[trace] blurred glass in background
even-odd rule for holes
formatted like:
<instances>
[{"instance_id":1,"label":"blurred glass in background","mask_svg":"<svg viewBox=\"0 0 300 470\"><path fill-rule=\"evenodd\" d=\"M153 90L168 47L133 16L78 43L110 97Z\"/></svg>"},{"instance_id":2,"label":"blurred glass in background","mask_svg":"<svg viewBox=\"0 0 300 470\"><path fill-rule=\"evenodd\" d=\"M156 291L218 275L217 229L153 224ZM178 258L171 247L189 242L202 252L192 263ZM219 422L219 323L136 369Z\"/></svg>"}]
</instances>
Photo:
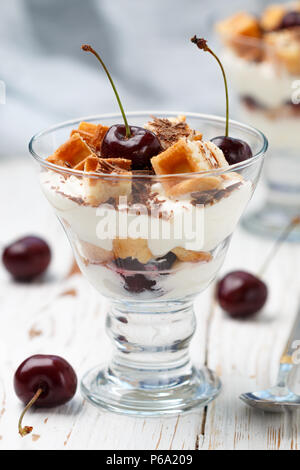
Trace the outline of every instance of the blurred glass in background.
<instances>
[{"instance_id":1,"label":"blurred glass in background","mask_svg":"<svg viewBox=\"0 0 300 470\"><path fill-rule=\"evenodd\" d=\"M2 0L0 20L0 79L6 84L6 104L0 105L1 124L0 129L0 158L27 155L27 142L35 132L60 121L90 114L118 111L116 102L106 77L94 59L80 50L81 43L90 43L98 50L113 75L126 110L161 109L180 110L223 114L225 104L224 89L220 72L212 58L201 53L188 41L194 33L214 41L213 26L216 20L239 10L258 11L272 2L261 0L228 0L224 2L217 0L62 0ZM235 113L233 106L231 116Z\"/></svg>"}]
</instances>

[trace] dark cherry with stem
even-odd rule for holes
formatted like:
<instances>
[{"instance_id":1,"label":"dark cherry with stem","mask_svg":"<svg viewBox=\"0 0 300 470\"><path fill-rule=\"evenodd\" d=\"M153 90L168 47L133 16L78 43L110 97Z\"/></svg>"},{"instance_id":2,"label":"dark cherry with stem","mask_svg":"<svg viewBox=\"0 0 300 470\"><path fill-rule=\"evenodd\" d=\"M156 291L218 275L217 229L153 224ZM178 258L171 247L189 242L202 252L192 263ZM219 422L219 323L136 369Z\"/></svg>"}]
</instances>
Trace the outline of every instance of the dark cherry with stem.
<instances>
[{"instance_id":1,"label":"dark cherry with stem","mask_svg":"<svg viewBox=\"0 0 300 470\"><path fill-rule=\"evenodd\" d=\"M201 38L197 38L196 34L191 40L192 43L196 44L198 48L202 50L210 53L217 61L221 69L224 81L225 86L226 100L226 119L225 136L218 136L210 140L222 150L227 161L231 165L248 159L253 156L252 151L249 145L244 141L240 139L234 138L229 136L229 100L227 80L224 68L220 60L216 54L209 48L205 39Z\"/></svg>"},{"instance_id":2,"label":"dark cherry with stem","mask_svg":"<svg viewBox=\"0 0 300 470\"><path fill-rule=\"evenodd\" d=\"M224 276L219 282L217 286L216 295L220 305L232 318L246 318L255 314L261 310L265 304L268 294L267 285L263 282L262 277L280 246L296 226L300 224L300 217L296 217L289 223L275 243L259 272L258 276L245 271L233 271Z\"/></svg>"},{"instance_id":3,"label":"dark cherry with stem","mask_svg":"<svg viewBox=\"0 0 300 470\"><path fill-rule=\"evenodd\" d=\"M39 237L33 236L28 236L19 239L5 248L2 256L2 260L5 267L16 280L27 282L32 280L44 273L48 267L51 259L51 252L47 243Z\"/></svg>"},{"instance_id":4,"label":"dark cherry with stem","mask_svg":"<svg viewBox=\"0 0 300 470\"><path fill-rule=\"evenodd\" d=\"M14 388L17 395L24 404L26 405L20 417L18 425L20 434L22 437L31 432L33 428L28 426L22 426L22 421L25 414L33 405L36 407L52 407L64 404L70 400L75 394L77 386L77 377L73 368L66 360L61 357L53 355L35 355L28 358L20 365L15 373L14 380Z\"/></svg>"},{"instance_id":5,"label":"dark cherry with stem","mask_svg":"<svg viewBox=\"0 0 300 470\"><path fill-rule=\"evenodd\" d=\"M150 161L152 157L157 155L163 150L159 140L155 134L148 130L137 126L129 126L123 107L114 83L108 70L98 53L89 45L83 45L82 49L95 55L102 66L110 82L116 97L125 124L115 124L109 128L102 142L101 149L101 157L108 158L124 158L132 160L132 170L151 169L151 165Z\"/></svg>"}]
</instances>

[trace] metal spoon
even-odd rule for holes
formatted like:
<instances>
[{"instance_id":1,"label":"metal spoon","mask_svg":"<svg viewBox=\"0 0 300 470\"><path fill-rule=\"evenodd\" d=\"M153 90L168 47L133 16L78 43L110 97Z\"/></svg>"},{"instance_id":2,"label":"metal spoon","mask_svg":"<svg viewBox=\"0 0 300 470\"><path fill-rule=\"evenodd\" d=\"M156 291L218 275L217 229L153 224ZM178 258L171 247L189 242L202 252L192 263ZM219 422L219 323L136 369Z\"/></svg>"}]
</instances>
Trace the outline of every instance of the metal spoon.
<instances>
[{"instance_id":1,"label":"metal spoon","mask_svg":"<svg viewBox=\"0 0 300 470\"><path fill-rule=\"evenodd\" d=\"M276 385L273 387L265 390L241 394L239 398L248 405L264 411L277 413L296 410L300 405L300 396L291 391L288 386L288 380L293 369L300 361L295 360L295 355L300 347L300 307L288 340L285 350L281 358L279 371ZM296 340L299 343L295 343Z\"/></svg>"}]
</instances>

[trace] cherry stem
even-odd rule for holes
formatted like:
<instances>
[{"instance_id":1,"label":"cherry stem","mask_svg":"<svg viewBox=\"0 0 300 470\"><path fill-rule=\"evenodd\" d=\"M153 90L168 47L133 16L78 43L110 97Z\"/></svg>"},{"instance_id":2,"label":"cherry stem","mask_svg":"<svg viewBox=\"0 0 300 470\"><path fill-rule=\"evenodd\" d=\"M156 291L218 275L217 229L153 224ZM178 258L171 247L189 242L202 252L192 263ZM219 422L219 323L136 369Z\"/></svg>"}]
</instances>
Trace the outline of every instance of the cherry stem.
<instances>
[{"instance_id":1,"label":"cherry stem","mask_svg":"<svg viewBox=\"0 0 300 470\"><path fill-rule=\"evenodd\" d=\"M226 119L225 136L228 137L229 131L229 100L228 85L226 76L225 71L223 65L218 56L214 53L212 49L208 47L207 42L205 39L201 38L197 38L196 34L191 40L192 43L196 44L198 48L205 51L210 53L217 61L221 69L224 81L226 98Z\"/></svg>"},{"instance_id":2,"label":"cherry stem","mask_svg":"<svg viewBox=\"0 0 300 470\"><path fill-rule=\"evenodd\" d=\"M124 121L126 132L126 138L130 138L131 134L130 128L128 124L128 123L120 98L113 81L111 76L106 66L97 52L89 45L86 44L81 47L83 51L90 52L95 55L98 60L101 64L110 82L116 97Z\"/></svg>"},{"instance_id":3,"label":"cherry stem","mask_svg":"<svg viewBox=\"0 0 300 470\"><path fill-rule=\"evenodd\" d=\"M29 426L22 426L22 421L25 414L34 404L42 393L43 393L43 389L41 388L39 388L33 397L28 403L25 407L21 415L19 420L18 425L19 434L23 437L28 434L33 430L33 427Z\"/></svg>"},{"instance_id":4,"label":"cherry stem","mask_svg":"<svg viewBox=\"0 0 300 470\"><path fill-rule=\"evenodd\" d=\"M271 250L263 264L259 272L258 277L262 277L269 266L269 265L271 261L283 242L286 240L289 235L294 229L296 226L300 224L300 216L296 216L298 217L294 217L284 229L278 238L275 242Z\"/></svg>"}]
</instances>

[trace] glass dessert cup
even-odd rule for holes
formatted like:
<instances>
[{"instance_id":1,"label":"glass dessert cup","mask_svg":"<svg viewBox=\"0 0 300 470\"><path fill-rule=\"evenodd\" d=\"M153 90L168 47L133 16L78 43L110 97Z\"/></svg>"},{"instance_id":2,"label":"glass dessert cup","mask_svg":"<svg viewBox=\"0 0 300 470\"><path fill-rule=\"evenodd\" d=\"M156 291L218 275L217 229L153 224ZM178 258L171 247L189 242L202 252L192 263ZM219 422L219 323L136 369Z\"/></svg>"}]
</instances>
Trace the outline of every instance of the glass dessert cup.
<instances>
[{"instance_id":1,"label":"glass dessert cup","mask_svg":"<svg viewBox=\"0 0 300 470\"><path fill-rule=\"evenodd\" d=\"M81 120L77 120L59 125L34 136L30 143L30 151L39 164L42 189L62 224L69 239L80 269L94 287L112 303L106 319L106 329L114 348L109 364L97 365L82 378L81 387L84 397L97 406L114 412L142 416L152 416L176 414L207 404L219 394L221 385L217 375L205 367L192 364L189 355L189 344L197 326L192 301L216 276L223 262L233 231L254 191L260 174L267 145L264 135L251 127L232 121L230 125L231 136L246 140L252 148L254 158L224 169L195 173L158 176L141 172L127 176L84 173L54 165L44 160L66 139ZM204 190L173 199L165 196L164 189L174 182L183 183L199 177L202 183L206 177L220 177L227 187L219 191ZM206 140L224 133L224 118L189 113L185 115L191 127L204 133ZM103 203L82 199L81 188L91 197L104 189L109 192L117 187L124 194L130 186L129 200L121 199L119 205L110 198ZM132 125L143 126L152 115L169 118L178 116L175 112L140 112L127 114ZM119 114L93 116L83 120L109 126L122 120ZM126 224L128 232L120 234Z\"/></svg>"},{"instance_id":2,"label":"glass dessert cup","mask_svg":"<svg viewBox=\"0 0 300 470\"><path fill-rule=\"evenodd\" d=\"M270 148L264 171L264 179L266 190L265 199L260 208L243 218L242 222L244 227L251 232L263 236L277 238L282 231L292 218L299 215L300 201L300 104L295 103L299 96L300 70L299 61L295 65L283 56L278 57L278 51L271 45L260 39L244 37L235 37L227 36L222 40L225 44L222 56L223 62L238 99L239 107L238 111L240 119L261 130L268 137ZM289 236L289 241L300 241L300 229L296 228Z\"/></svg>"}]
</instances>

